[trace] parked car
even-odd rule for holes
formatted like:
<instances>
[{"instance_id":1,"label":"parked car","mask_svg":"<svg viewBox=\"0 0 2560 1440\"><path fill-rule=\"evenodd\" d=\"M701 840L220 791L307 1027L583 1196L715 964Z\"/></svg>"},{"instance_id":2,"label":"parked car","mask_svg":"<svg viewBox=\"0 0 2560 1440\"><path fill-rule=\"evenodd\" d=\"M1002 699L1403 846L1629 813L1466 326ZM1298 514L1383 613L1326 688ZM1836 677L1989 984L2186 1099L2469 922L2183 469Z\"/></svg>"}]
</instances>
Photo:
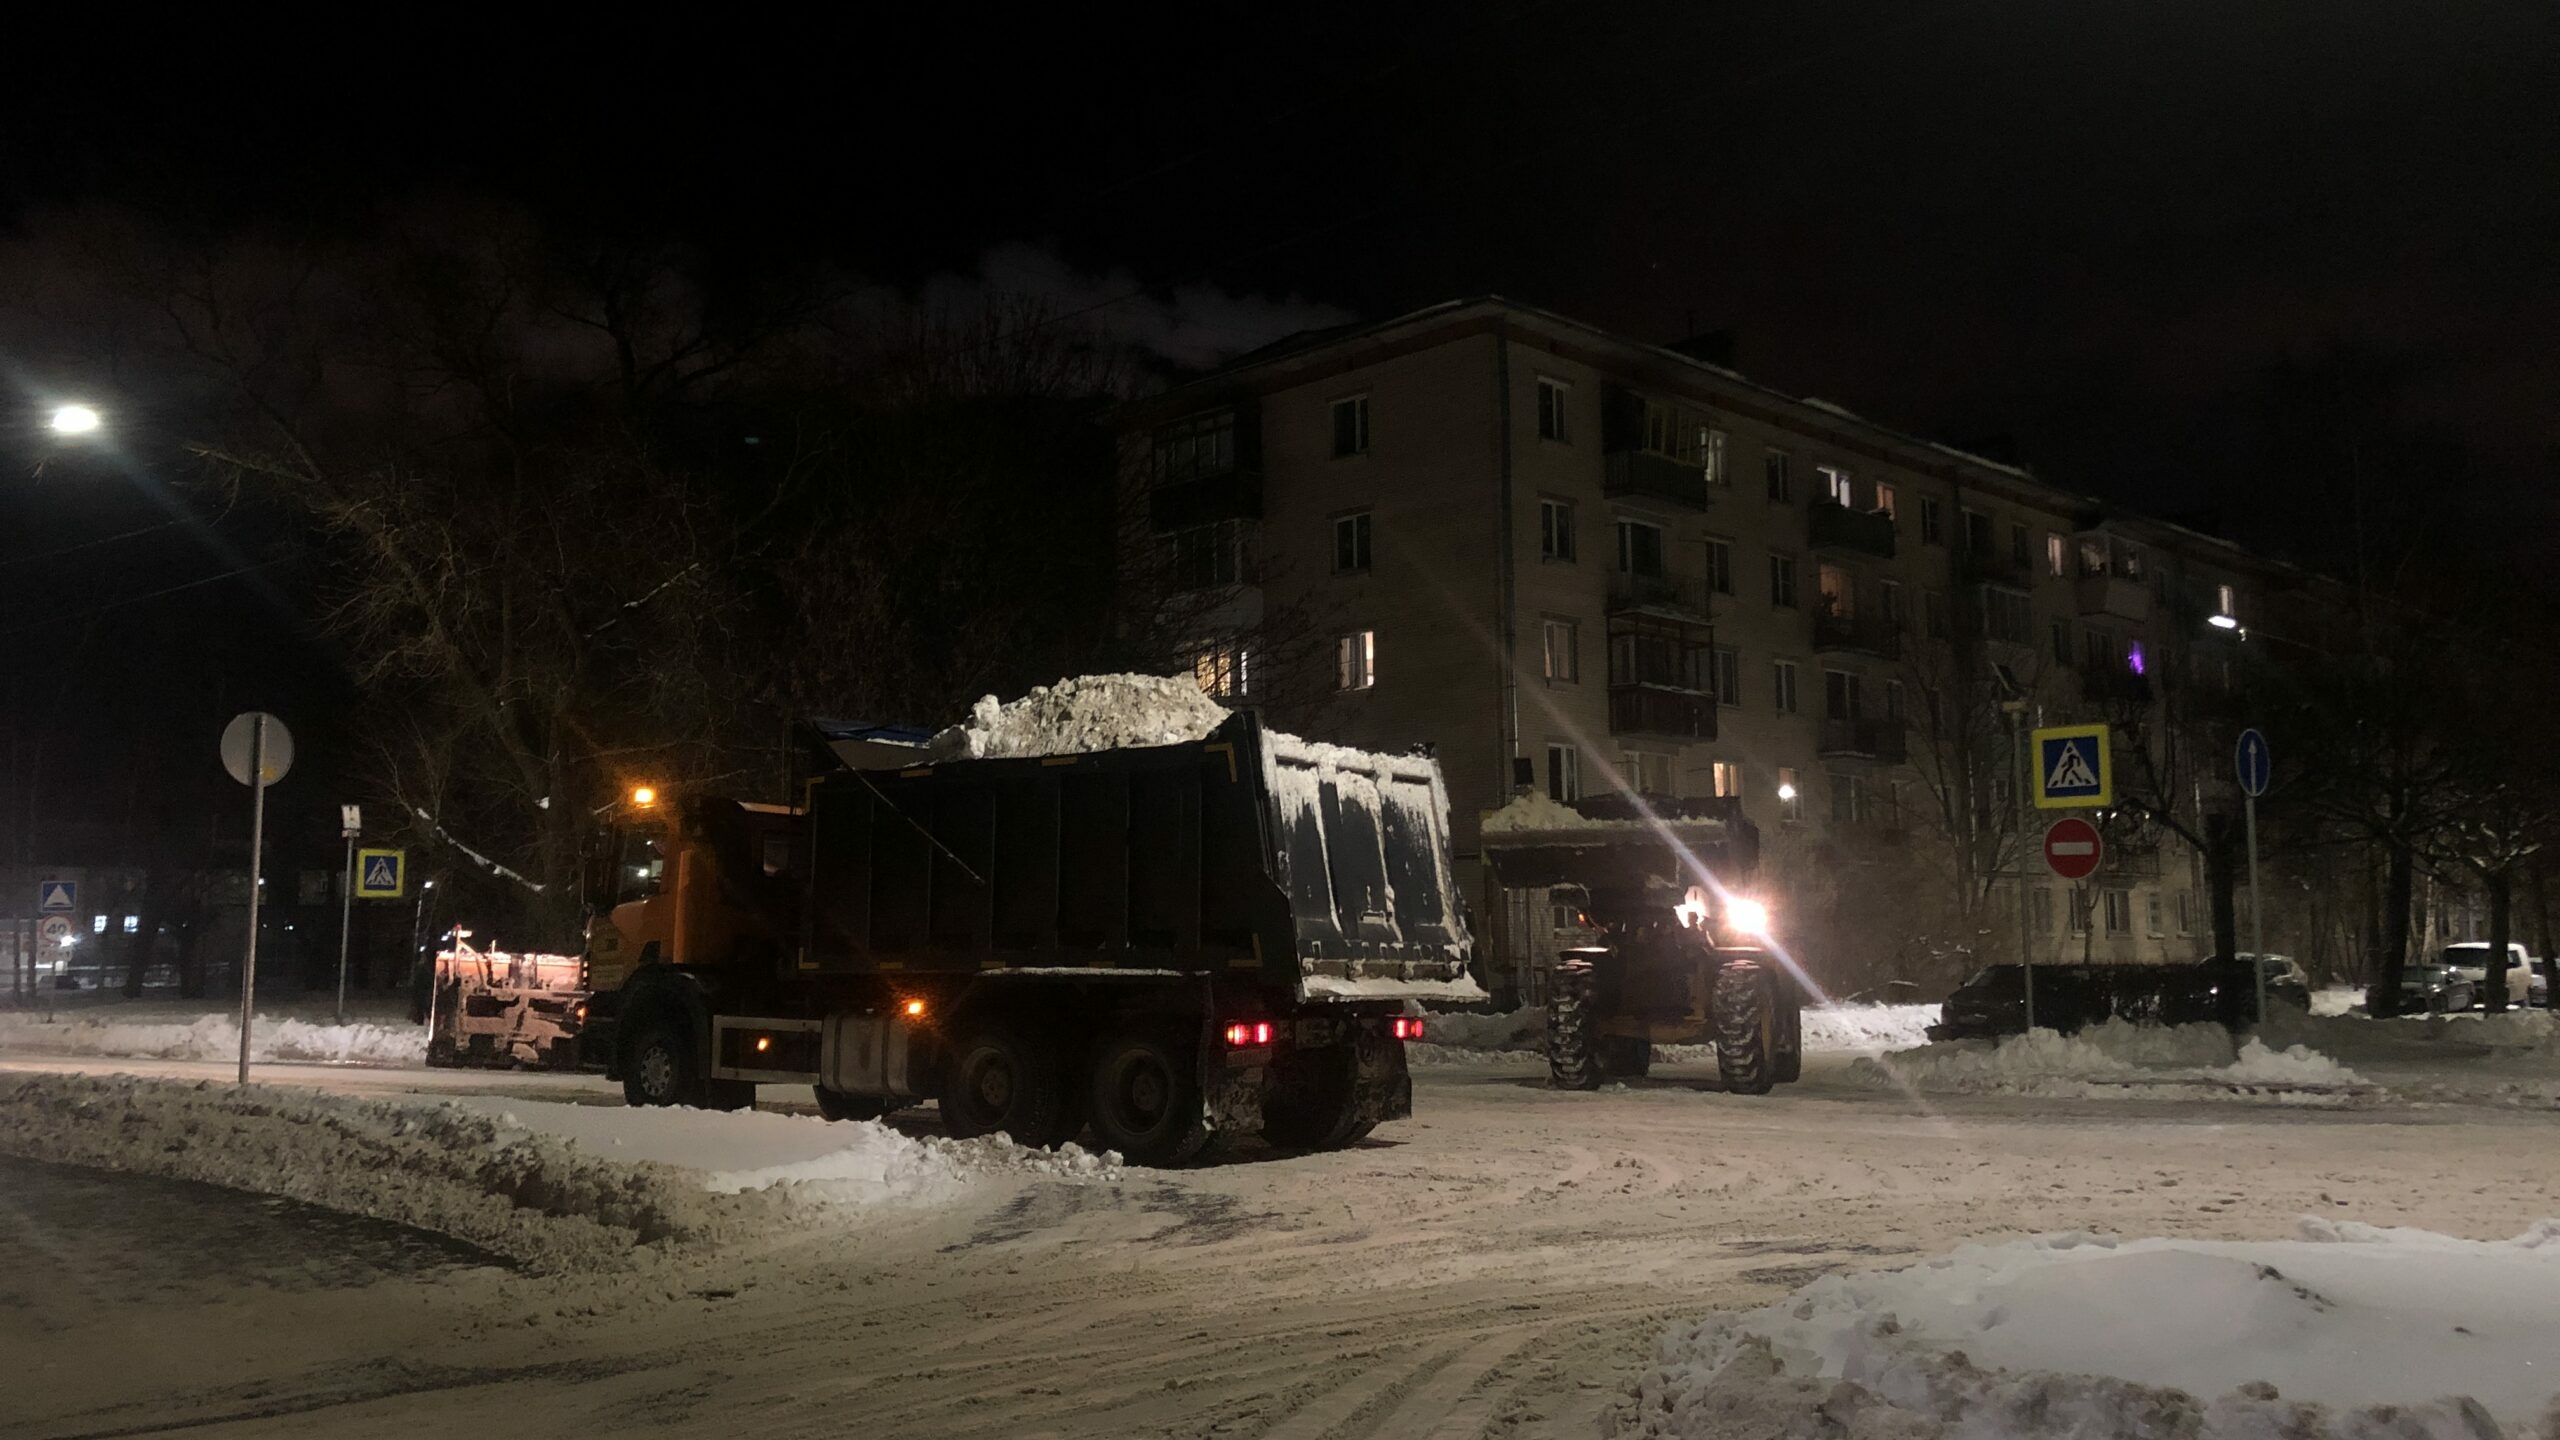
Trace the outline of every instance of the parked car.
<instances>
[{"instance_id":1,"label":"parked car","mask_svg":"<svg viewBox=\"0 0 2560 1440\"><path fill-rule=\"evenodd\" d=\"M2472 981L2458 970L2445 965L2421 964L2404 968L2397 1004L2379 982L2367 991L2367 1010L2374 1014L2440 1014L2468 1010L2476 1003L2477 993Z\"/></svg>"},{"instance_id":2,"label":"parked car","mask_svg":"<svg viewBox=\"0 0 2560 1440\"><path fill-rule=\"evenodd\" d=\"M2211 957L2198 963L2213 973L2215 984L2235 984L2245 991L2250 1002L2254 1002L2256 981L2249 971L2249 962L2254 959L2265 974L2266 993L2271 1007L2287 1005L2306 1012L2310 1008L2311 987L2307 971L2290 957L2274 954L2255 956L2248 951L2235 958ZM2240 1013L2246 1015L2245 1004Z\"/></svg>"},{"instance_id":3,"label":"parked car","mask_svg":"<svg viewBox=\"0 0 2560 1440\"><path fill-rule=\"evenodd\" d=\"M2162 1024L2211 1023L2242 1025L2250 1020L2257 989L2247 961L2216 958L2185 964L2039 964L2033 967L2037 1025L2069 1034L2110 1019ZM1940 1022L1928 1030L1929 1038L1942 1040L2022 1034L2025 1030L2025 986L2020 965L2004 964L1987 967L1966 980L1942 1005ZM2270 968L2269 1001L2309 1008L2308 984L2289 977L2300 974L2297 966L2286 976ZM2269 957L2270 965L2291 965L2280 957Z\"/></svg>"},{"instance_id":4,"label":"parked car","mask_svg":"<svg viewBox=\"0 0 2560 1440\"><path fill-rule=\"evenodd\" d=\"M2505 999L2510 1006L2546 1007L2549 1002L2549 982L2545 967L2535 963L2523 943L2509 943L2505 971ZM2439 963L2460 973L2472 986L2475 1004L2485 1005L2488 992L2488 965L2491 949L2489 942L2457 942L2443 948L2438 958Z\"/></svg>"}]
</instances>

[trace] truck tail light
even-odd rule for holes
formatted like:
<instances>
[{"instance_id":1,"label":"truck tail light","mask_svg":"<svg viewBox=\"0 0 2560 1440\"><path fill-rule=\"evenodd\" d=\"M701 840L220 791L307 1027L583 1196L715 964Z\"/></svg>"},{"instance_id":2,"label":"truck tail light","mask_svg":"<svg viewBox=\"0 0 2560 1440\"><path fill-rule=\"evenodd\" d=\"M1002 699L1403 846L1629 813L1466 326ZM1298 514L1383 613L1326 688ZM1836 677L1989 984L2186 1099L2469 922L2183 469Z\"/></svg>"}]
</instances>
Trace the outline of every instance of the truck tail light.
<instances>
[{"instance_id":1,"label":"truck tail light","mask_svg":"<svg viewBox=\"0 0 2560 1440\"><path fill-rule=\"evenodd\" d=\"M1273 1026L1268 1022L1233 1023L1225 1028L1224 1037L1227 1044L1234 1047L1266 1046L1272 1043L1274 1033Z\"/></svg>"},{"instance_id":2,"label":"truck tail light","mask_svg":"<svg viewBox=\"0 0 2560 1440\"><path fill-rule=\"evenodd\" d=\"M1422 1040L1424 1032L1424 1020L1416 1017L1397 1017L1391 1020L1391 1035L1398 1040Z\"/></svg>"}]
</instances>

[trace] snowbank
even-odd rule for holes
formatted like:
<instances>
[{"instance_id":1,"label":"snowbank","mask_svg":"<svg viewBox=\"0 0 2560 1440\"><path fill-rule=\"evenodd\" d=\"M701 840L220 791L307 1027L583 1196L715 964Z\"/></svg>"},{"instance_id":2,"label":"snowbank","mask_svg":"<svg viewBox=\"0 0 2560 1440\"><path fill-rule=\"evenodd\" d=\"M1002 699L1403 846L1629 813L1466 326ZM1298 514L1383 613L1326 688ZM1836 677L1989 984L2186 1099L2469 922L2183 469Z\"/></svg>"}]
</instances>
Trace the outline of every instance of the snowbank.
<instances>
[{"instance_id":1,"label":"snowbank","mask_svg":"<svg viewBox=\"0 0 2560 1440\"><path fill-rule=\"evenodd\" d=\"M1624 828L1633 822L1595 820L1539 791L1531 790L1519 794L1501 808L1487 812L1481 817L1480 830L1487 833L1583 829Z\"/></svg>"},{"instance_id":2,"label":"snowbank","mask_svg":"<svg viewBox=\"0 0 2560 1440\"><path fill-rule=\"evenodd\" d=\"M1540 1058L1545 1042L1544 1008L1531 1006L1491 1015L1459 1011L1427 1012L1424 1045L1408 1047L1408 1058L1418 1064L1483 1063ZM1923 1044L1927 1027L1939 1017L1936 1005L1860 1003L1806 1008L1802 1013L1804 1042L1807 1053L1852 1052ZM1656 1059L1664 1063L1702 1063L1713 1060L1712 1045L1655 1046Z\"/></svg>"},{"instance_id":3,"label":"snowbank","mask_svg":"<svg viewBox=\"0 0 2560 1440\"><path fill-rule=\"evenodd\" d=\"M2222 1242L2059 1234L1965 1249L1905 1270L1826 1277L1767 1307L1672 1328L1658 1340L1655 1360L1604 1423L1605 1435L1687 1440L1744 1435L2071 1438L2075 1440L2482 1440L2482 1436L2560 1437L2560 1373L2551 1336L2560 1333L2560 1221L2546 1220L2511 1242L2472 1242L2421 1231L2307 1220L2299 1241Z\"/></svg>"},{"instance_id":4,"label":"snowbank","mask_svg":"<svg viewBox=\"0 0 2560 1440\"><path fill-rule=\"evenodd\" d=\"M1229 713L1201 690L1195 679L1111 674L1062 679L1053 685L1035 687L1018 700L1002 704L991 694L977 701L966 721L935 734L926 747L934 759L1021 757L1086 753L1119 748L1180 744L1200 740L1229 718Z\"/></svg>"},{"instance_id":5,"label":"snowbank","mask_svg":"<svg viewBox=\"0 0 2560 1440\"><path fill-rule=\"evenodd\" d=\"M158 1020L121 1018L111 1013L67 1013L52 1019L29 1013L0 1013L0 1048L63 1054L197 1060L232 1060L238 1055L239 1031L236 1014L202 1014ZM427 1044L424 1028L401 1023L351 1022L345 1025L262 1015L252 1024L252 1062L288 1061L395 1066L423 1064Z\"/></svg>"},{"instance_id":6,"label":"snowbank","mask_svg":"<svg viewBox=\"0 0 2560 1440\"><path fill-rule=\"evenodd\" d=\"M1864 1083L1929 1091L1963 1093L2000 1092L2063 1097L2122 1092L2130 1086L2242 1086L2344 1090L2368 1086L2366 1079L2330 1056L2297 1043L2276 1050L2254 1037L2239 1046L2222 1027L2204 1024L2164 1027L2113 1020L2070 1035L2043 1029L1994 1041L1970 1040L1928 1044L1857 1061L1852 1073Z\"/></svg>"}]
</instances>

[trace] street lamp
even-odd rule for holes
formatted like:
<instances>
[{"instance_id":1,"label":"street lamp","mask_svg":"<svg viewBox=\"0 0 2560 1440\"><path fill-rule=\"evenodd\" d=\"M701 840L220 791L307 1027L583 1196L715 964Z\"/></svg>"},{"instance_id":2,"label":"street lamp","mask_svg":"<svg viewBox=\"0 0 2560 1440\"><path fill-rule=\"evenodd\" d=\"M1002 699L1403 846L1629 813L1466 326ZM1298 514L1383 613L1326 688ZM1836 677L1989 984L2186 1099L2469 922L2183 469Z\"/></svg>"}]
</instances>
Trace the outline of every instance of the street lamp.
<instances>
[{"instance_id":1,"label":"street lamp","mask_svg":"<svg viewBox=\"0 0 2560 1440\"><path fill-rule=\"evenodd\" d=\"M2219 613L2208 618L2208 623L2215 628L2226 631L2238 631L2242 629L2241 623L2237 617L2226 613Z\"/></svg>"},{"instance_id":2,"label":"street lamp","mask_svg":"<svg viewBox=\"0 0 2560 1440\"><path fill-rule=\"evenodd\" d=\"M55 434L67 437L86 436L102 428L103 418L98 410L90 406L76 403L59 406L51 414L49 424Z\"/></svg>"}]
</instances>

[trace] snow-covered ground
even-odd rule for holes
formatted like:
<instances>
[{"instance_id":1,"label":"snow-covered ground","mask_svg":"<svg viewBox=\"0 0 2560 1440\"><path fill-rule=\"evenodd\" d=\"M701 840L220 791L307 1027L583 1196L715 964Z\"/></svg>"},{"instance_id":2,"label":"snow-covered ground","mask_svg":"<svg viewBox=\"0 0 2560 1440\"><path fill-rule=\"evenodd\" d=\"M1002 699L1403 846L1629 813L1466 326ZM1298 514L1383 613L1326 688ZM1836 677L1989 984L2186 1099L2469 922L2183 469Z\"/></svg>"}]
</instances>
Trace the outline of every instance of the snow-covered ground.
<instances>
[{"instance_id":1,"label":"snow-covered ground","mask_svg":"<svg viewBox=\"0 0 2560 1440\"><path fill-rule=\"evenodd\" d=\"M2469 1440L2560 1435L2560 1220L2542 1220L2511 1241L2483 1242L2311 1217L2291 1240L2114 1239L2074 1231L1964 1249L1908 1268L1823 1278L1768 1305L1671 1329L1607 1432L1652 1440L1718 1440L1742 1434L2226 1440Z\"/></svg>"},{"instance_id":2,"label":"snow-covered ground","mask_svg":"<svg viewBox=\"0 0 2560 1440\"><path fill-rule=\"evenodd\" d=\"M205 1013L204 1001L170 1003L97 1004L54 1012L0 1011L0 1049L66 1054L211 1060L236 1059L240 1045L237 1013ZM251 1057L254 1064L281 1061L337 1064L414 1065L424 1063L426 1031L400 1017L346 1022L261 1012L251 1025Z\"/></svg>"},{"instance_id":3,"label":"snow-covered ground","mask_svg":"<svg viewBox=\"0 0 2560 1440\"><path fill-rule=\"evenodd\" d=\"M1408 1047L1409 1059L1417 1066L1468 1064L1524 1064L1542 1058L1546 1018L1541 1007L1523 1007L1513 1011L1487 1015L1461 1011L1428 1013L1424 1043ZM1868 1051L1924 1043L1926 1027L1938 1019L1939 1007L1933 1004L1855 1004L1809 1007L1803 1013L1804 1040L1808 1054ZM1712 1045L1655 1046L1656 1059L1665 1065L1712 1062Z\"/></svg>"}]
</instances>

